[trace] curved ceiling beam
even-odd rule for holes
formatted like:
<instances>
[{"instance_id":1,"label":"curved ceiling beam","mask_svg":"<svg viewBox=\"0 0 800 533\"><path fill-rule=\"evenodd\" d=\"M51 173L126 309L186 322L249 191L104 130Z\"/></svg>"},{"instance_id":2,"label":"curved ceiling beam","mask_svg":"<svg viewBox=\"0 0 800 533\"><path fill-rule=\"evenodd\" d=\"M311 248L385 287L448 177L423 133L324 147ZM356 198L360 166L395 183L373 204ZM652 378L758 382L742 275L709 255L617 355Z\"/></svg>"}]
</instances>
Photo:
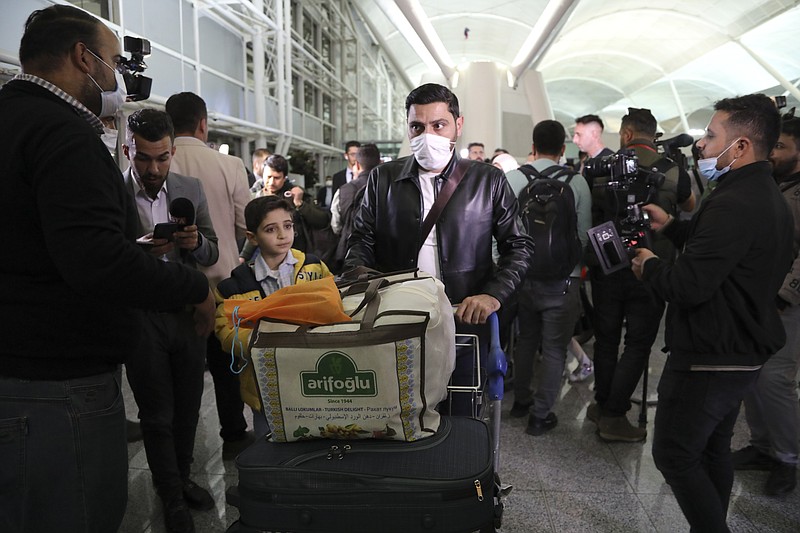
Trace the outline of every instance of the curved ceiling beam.
<instances>
[{"instance_id":1,"label":"curved ceiling beam","mask_svg":"<svg viewBox=\"0 0 800 533\"><path fill-rule=\"evenodd\" d=\"M430 54L447 80L452 80L455 73L454 64L447 50L426 15L418 0L395 0L395 4L400 10L423 43Z\"/></svg>"},{"instance_id":2,"label":"curved ceiling beam","mask_svg":"<svg viewBox=\"0 0 800 533\"><path fill-rule=\"evenodd\" d=\"M391 0L375 0L376 5L382 10L384 14L400 35L409 45L413 51L428 68L430 71L435 71L440 68L436 61L424 44L417 33L408 21L395 3ZM394 35L390 34L387 38L387 40Z\"/></svg>"},{"instance_id":3,"label":"curved ceiling beam","mask_svg":"<svg viewBox=\"0 0 800 533\"><path fill-rule=\"evenodd\" d=\"M765 70L799 101L800 99L800 90L793 85L791 81L784 77L781 73L754 51L743 43L737 38L733 40L760 65Z\"/></svg>"},{"instance_id":4,"label":"curved ceiling beam","mask_svg":"<svg viewBox=\"0 0 800 533\"><path fill-rule=\"evenodd\" d=\"M516 87L519 78L524 71L535 66L548 50L559 34L580 0L550 0L514 59L508 72L509 86Z\"/></svg>"}]
</instances>

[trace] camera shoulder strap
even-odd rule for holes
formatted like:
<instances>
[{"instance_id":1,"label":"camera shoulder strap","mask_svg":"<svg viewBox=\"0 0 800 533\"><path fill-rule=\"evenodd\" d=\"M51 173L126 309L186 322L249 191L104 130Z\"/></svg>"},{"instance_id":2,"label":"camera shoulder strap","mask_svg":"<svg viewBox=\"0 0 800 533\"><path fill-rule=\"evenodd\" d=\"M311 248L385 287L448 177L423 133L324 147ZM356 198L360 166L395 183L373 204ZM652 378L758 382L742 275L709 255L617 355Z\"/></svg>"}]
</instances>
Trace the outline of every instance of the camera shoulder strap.
<instances>
[{"instance_id":1,"label":"camera shoulder strap","mask_svg":"<svg viewBox=\"0 0 800 533\"><path fill-rule=\"evenodd\" d=\"M673 167L678 165L673 160L666 156L663 156L657 160L648 167L654 168L660 173L664 174Z\"/></svg>"}]
</instances>

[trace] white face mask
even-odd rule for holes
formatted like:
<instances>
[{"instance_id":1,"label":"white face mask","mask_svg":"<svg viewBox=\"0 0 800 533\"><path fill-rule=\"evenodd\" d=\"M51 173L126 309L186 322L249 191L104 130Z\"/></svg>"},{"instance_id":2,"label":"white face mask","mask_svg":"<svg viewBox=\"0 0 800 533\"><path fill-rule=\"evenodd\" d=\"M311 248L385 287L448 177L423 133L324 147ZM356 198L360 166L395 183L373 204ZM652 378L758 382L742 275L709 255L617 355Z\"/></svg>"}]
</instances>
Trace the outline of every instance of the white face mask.
<instances>
[{"instance_id":1,"label":"white face mask","mask_svg":"<svg viewBox=\"0 0 800 533\"><path fill-rule=\"evenodd\" d=\"M87 73L87 75L101 92L101 111L98 117L105 117L115 115L125 102L127 98L126 86L123 75L120 72L109 65L92 51L88 50L90 53L114 73L116 84L116 88L112 91L103 90L93 77Z\"/></svg>"},{"instance_id":2,"label":"white face mask","mask_svg":"<svg viewBox=\"0 0 800 533\"><path fill-rule=\"evenodd\" d=\"M452 142L449 138L438 135L425 133L410 139L410 147L415 157L417 162L424 170L433 171L437 171L445 168L449 162L452 156L452 150L451 146Z\"/></svg>"},{"instance_id":3,"label":"white face mask","mask_svg":"<svg viewBox=\"0 0 800 533\"><path fill-rule=\"evenodd\" d=\"M118 131L104 126L103 128L104 132L101 136L101 139L107 148L112 154L116 152L117 147Z\"/></svg>"},{"instance_id":4,"label":"white face mask","mask_svg":"<svg viewBox=\"0 0 800 533\"><path fill-rule=\"evenodd\" d=\"M729 150L740 138L737 138L724 150L716 157L701 159L697 161L699 173L711 181L715 181L730 170L732 165L737 160L735 159L725 167L721 169L717 169L716 167L719 157Z\"/></svg>"}]
</instances>

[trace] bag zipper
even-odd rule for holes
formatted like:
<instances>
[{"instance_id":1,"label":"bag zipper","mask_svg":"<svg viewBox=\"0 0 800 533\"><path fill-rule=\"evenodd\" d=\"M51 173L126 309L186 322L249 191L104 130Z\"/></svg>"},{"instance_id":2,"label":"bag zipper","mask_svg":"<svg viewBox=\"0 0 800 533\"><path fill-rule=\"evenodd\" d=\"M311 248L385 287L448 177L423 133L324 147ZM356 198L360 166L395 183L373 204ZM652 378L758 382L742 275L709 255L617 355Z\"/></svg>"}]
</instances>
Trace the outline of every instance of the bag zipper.
<instances>
[{"instance_id":1,"label":"bag zipper","mask_svg":"<svg viewBox=\"0 0 800 533\"><path fill-rule=\"evenodd\" d=\"M430 449L438 444L438 443L449 435L451 427L449 421L445 418L441 418L440 430L430 437L411 443L405 442L396 444L391 441L383 441L387 443L378 447L366 448L358 447L358 441L351 441L347 444L333 444L326 450L319 450L303 454L293 458L283 463L282 466L294 467L299 466L306 462L323 457L329 460L335 459L342 460L347 453L383 453L407 450L412 446L414 451Z\"/></svg>"},{"instance_id":2,"label":"bag zipper","mask_svg":"<svg viewBox=\"0 0 800 533\"><path fill-rule=\"evenodd\" d=\"M303 454L281 464L281 466L290 467L301 466L306 462L324 457L328 460L344 460L349 455L360 453L383 453L396 452L413 446L415 450L424 450L432 448L449 435L451 428L449 420L442 418L443 426L434 436L412 443L392 443L388 440L386 446L374 447L362 447L358 445L360 441L353 441L341 444L333 444L326 450L320 450ZM401 486L408 486L418 490L421 485L428 485L431 491L435 491L442 485L463 484L464 488L447 490L447 496L459 498L473 496L477 502L484 502L483 485L481 479L487 477L486 473L492 469L491 461L486 470L480 473L479 478L465 478L461 480L419 480L396 478L392 478L391 484L384 487L374 486L369 490L384 492L396 492ZM281 489L283 494L296 494L307 493L306 489ZM337 489L330 492L338 492Z\"/></svg>"}]
</instances>

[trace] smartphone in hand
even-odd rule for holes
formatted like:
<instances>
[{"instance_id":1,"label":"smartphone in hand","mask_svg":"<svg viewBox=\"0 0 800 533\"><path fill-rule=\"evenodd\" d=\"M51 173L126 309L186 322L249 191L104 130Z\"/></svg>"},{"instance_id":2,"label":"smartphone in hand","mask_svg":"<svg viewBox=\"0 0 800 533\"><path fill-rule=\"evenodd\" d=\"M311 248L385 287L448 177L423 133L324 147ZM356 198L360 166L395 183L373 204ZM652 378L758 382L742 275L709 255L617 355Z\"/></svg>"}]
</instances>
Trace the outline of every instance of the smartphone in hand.
<instances>
[{"instance_id":1,"label":"smartphone in hand","mask_svg":"<svg viewBox=\"0 0 800 533\"><path fill-rule=\"evenodd\" d=\"M181 231L185 227L184 225L172 222L167 223L160 223L155 225L153 233L153 239L165 239L170 242L174 241L174 233L177 231Z\"/></svg>"}]
</instances>

